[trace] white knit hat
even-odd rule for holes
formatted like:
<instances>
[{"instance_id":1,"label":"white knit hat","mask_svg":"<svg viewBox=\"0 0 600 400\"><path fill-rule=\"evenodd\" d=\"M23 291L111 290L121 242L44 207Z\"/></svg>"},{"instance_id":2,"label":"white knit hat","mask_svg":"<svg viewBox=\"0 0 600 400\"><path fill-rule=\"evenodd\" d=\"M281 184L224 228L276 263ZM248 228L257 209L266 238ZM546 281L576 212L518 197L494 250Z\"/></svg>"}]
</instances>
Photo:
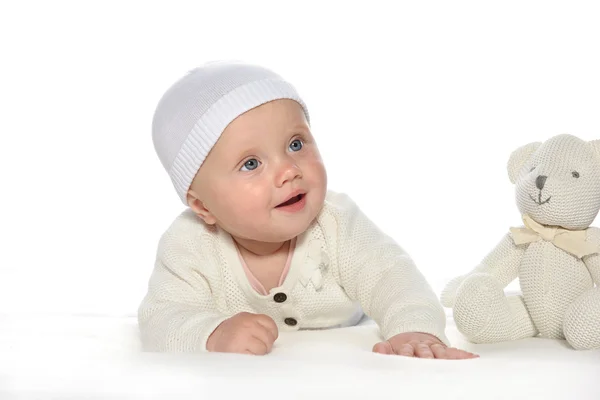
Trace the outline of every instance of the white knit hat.
<instances>
[{"instance_id":1,"label":"white knit hat","mask_svg":"<svg viewBox=\"0 0 600 400\"><path fill-rule=\"evenodd\" d=\"M193 179L210 151L226 127L238 116L262 104L279 99L290 99L300 103L309 122L309 114L306 106L293 86L274 72L262 67L238 62L212 62L191 71L172 85L161 98L157 106L152 123L152 135L154 147L163 166L169 175L182 202L187 205L186 195Z\"/></svg>"}]
</instances>

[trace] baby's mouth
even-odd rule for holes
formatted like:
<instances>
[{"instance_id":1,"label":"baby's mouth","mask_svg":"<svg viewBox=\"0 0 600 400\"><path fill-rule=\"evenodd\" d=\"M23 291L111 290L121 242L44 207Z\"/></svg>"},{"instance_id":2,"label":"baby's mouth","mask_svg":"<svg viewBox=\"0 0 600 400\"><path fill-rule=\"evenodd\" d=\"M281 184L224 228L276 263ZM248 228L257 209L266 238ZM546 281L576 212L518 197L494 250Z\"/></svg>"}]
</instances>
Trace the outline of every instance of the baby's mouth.
<instances>
[{"instance_id":1,"label":"baby's mouth","mask_svg":"<svg viewBox=\"0 0 600 400\"><path fill-rule=\"evenodd\" d=\"M304 194L300 194L291 198L285 202L278 205L276 208L288 206L296 203L301 200L306 195Z\"/></svg>"},{"instance_id":2,"label":"baby's mouth","mask_svg":"<svg viewBox=\"0 0 600 400\"><path fill-rule=\"evenodd\" d=\"M537 204L540 205L544 205L542 204L548 203L551 198L551 196L549 196L546 200L542 201L541 198L541 189L540 192L538 194L538 198L536 199L531 195L529 195L532 200Z\"/></svg>"}]
</instances>

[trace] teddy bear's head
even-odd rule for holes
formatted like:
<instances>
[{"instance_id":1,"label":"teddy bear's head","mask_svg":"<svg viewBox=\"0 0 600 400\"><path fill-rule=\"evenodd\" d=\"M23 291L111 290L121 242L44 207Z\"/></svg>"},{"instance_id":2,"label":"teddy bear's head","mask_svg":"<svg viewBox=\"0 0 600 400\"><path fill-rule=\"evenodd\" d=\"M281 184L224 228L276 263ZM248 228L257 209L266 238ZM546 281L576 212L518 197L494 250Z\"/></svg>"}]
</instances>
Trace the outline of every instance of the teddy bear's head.
<instances>
[{"instance_id":1,"label":"teddy bear's head","mask_svg":"<svg viewBox=\"0 0 600 400\"><path fill-rule=\"evenodd\" d=\"M527 214L540 224L558 226L573 230L585 229L591 225L600 209L600 140L587 142L569 134L562 134L551 138L544 142L536 142L520 147L511 154L508 164L509 178L516 187L516 200L520 214Z\"/></svg>"}]
</instances>

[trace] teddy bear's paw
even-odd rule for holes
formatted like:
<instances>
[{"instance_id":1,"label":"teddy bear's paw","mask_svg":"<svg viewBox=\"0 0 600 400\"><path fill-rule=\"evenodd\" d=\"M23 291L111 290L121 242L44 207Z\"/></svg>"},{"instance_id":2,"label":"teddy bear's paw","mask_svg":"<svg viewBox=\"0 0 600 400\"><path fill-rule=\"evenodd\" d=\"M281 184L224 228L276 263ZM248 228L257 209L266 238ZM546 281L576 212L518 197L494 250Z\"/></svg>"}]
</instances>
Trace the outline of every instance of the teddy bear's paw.
<instances>
[{"instance_id":1,"label":"teddy bear's paw","mask_svg":"<svg viewBox=\"0 0 600 400\"><path fill-rule=\"evenodd\" d=\"M460 276L453 279L446 285L441 294L440 299L441 303L444 307L451 308L454 306L456 295L457 290L464 280L466 276Z\"/></svg>"},{"instance_id":2,"label":"teddy bear's paw","mask_svg":"<svg viewBox=\"0 0 600 400\"><path fill-rule=\"evenodd\" d=\"M600 349L600 287L585 292L578 298L567 308L563 325L564 334L567 341L573 348L578 350L595 349Z\"/></svg>"},{"instance_id":3,"label":"teddy bear's paw","mask_svg":"<svg viewBox=\"0 0 600 400\"><path fill-rule=\"evenodd\" d=\"M501 338L495 338L497 329L504 330L510 328L510 308L503 290L498 281L489 274L477 273L471 275L464 280L457 290L453 314L458 330L470 340L474 342L485 342L501 340Z\"/></svg>"}]
</instances>

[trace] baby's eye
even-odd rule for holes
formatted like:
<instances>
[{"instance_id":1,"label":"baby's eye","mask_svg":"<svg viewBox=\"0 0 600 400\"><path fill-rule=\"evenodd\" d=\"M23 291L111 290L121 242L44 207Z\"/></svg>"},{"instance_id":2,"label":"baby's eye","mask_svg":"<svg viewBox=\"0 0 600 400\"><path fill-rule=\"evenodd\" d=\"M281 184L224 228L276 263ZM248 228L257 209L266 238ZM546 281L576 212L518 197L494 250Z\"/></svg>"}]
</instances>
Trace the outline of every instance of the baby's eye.
<instances>
[{"instance_id":1,"label":"baby's eye","mask_svg":"<svg viewBox=\"0 0 600 400\"><path fill-rule=\"evenodd\" d=\"M257 160L253 158L246 161L240 170L243 171L250 171L256 169L260 164L261 163Z\"/></svg>"},{"instance_id":2,"label":"baby's eye","mask_svg":"<svg viewBox=\"0 0 600 400\"><path fill-rule=\"evenodd\" d=\"M298 139L294 139L290 144L289 149L292 151L296 152L302 149L303 145L303 144L302 140Z\"/></svg>"},{"instance_id":3,"label":"baby's eye","mask_svg":"<svg viewBox=\"0 0 600 400\"><path fill-rule=\"evenodd\" d=\"M536 167L531 167L530 172L532 172L535 168Z\"/></svg>"},{"instance_id":4,"label":"baby's eye","mask_svg":"<svg viewBox=\"0 0 600 400\"><path fill-rule=\"evenodd\" d=\"M575 171L574 172L573 170L572 175L574 178L579 178L580 176L579 172Z\"/></svg>"}]
</instances>

